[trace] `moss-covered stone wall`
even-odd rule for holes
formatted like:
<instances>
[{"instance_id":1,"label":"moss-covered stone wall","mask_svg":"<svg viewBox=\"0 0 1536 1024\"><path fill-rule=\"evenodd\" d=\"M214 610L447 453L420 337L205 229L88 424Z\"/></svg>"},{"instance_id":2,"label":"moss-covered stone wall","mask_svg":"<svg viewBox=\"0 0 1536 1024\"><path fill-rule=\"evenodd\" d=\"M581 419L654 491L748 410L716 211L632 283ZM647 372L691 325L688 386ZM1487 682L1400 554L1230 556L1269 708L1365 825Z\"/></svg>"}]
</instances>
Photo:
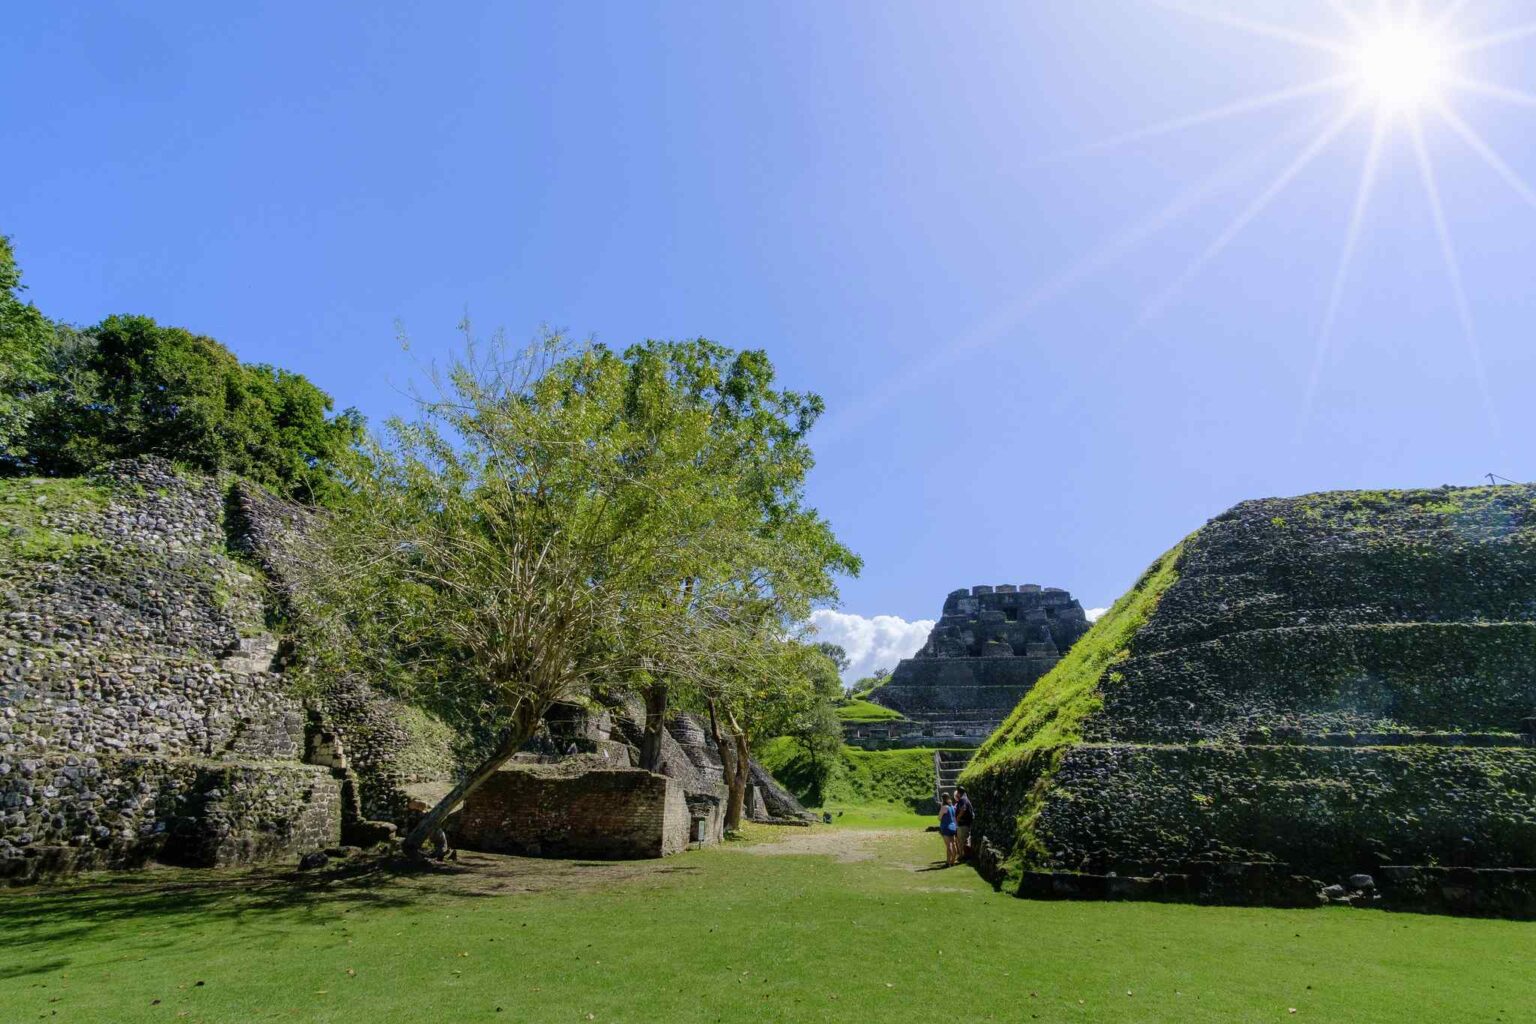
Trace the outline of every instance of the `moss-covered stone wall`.
<instances>
[{"instance_id":1,"label":"moss-covered stone wall","mask_svg":"<svg viewBox=\"0 0 1536 1024\"><path fill-rule=\"evenodd\" d=\"M1243 503L1208 524L1159 560L1036 688L988 742L963 780L977 797L986 868L1003 886L1060 891L1062 872L1125 878L1182 875L1213 878L1210 865L1270 865L1252 878L1300 877L1318 891L1393 869L1507 870L1536 865L1536 487L1503 487L1337 493ZM1254 882L1257 899L1297 889ZM1128 883L1109 887L1124 892L1172 892ZM1374 890L1352 890L1342 898L1378 899ZM1435 907L1479 905L1436 896Z\"/></svg>"},{"instance_id":2,"label":"moss-covered stone wall","mask_svg":"<svg viewBox=\"0 0 1536 1024\"><path fill-rule=\"evenodd\" d=\"M319 689L298 687L283 669L279 584L269 577L236 498L261 493L236 481L182 473L161 459L141 459L112 465L90 480L0 480L0 878L25 879L92 866L131 866L153 858L202 865L285 857L339 841L346 772L304 763L308 744L322 722L343 736L357 784L358 814L397 818L405 813L402 782L452 777L452 734L421 710L387 698L359 679L328 680Z\"/></svg>"}]
</instances>

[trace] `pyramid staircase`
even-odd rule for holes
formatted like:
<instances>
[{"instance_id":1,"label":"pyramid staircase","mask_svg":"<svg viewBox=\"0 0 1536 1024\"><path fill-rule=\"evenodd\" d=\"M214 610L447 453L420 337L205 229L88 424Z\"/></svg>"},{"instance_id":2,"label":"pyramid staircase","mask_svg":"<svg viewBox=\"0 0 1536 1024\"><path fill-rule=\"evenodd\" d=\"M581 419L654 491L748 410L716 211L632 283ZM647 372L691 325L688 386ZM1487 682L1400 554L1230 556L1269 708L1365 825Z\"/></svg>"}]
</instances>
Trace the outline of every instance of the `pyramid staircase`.
<instances>
[{"instance_id":1,"label":"pyramid staircase","mask_svg":"<svg viewBox=\"0 0 1536 1024\"><path fill-rule=\"evenodd\" d=\"M953 791L960 776L973 758L975 751L970 749L960 750L935 750L934 755L935 783L934 796L937 804L942 793Z\"/></svg>"}]
</instances>

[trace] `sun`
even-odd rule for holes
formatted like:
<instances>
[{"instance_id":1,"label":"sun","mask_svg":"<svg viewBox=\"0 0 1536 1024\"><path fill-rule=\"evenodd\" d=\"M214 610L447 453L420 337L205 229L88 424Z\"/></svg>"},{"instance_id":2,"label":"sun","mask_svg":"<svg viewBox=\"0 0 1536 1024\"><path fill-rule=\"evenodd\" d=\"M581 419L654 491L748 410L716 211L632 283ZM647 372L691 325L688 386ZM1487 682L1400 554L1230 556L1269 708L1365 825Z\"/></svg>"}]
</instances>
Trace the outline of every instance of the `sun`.
<instances>
[{"instance_id":1,"label":"sun","mask_svg":"<svg viewBox=\"0 0 1536 1024\"><path fill-rule=\"evenodd\" d=\"M1375 30L1364 39L1355 58L1360 79L1369 95L1381 106L1390 110L1409 110L1437 100L1448 73L1452 47L1448 40L1425 26L1395 26Z\"/></svg>"}]
</instances>

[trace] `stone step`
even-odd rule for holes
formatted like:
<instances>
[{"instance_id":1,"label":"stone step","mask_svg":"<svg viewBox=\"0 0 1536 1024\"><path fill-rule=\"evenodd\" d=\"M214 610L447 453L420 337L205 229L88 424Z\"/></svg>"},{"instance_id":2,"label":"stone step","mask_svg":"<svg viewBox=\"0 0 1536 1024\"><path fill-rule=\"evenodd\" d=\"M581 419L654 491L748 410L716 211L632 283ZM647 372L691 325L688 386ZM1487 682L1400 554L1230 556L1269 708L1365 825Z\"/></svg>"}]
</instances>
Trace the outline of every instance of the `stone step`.
<instances>
[{"instance_id":1,"label":"stone step","mask_svg":"<svg viewBox=\"0 0 1536 1024\"><path fill-rule=\"evenodd\" d=\"M943 792L953 790L959 778L974 756L974 750L941 750L935 752L934 758L935 772L934 795L936 803Z\"/></svg>"}]
</instances>

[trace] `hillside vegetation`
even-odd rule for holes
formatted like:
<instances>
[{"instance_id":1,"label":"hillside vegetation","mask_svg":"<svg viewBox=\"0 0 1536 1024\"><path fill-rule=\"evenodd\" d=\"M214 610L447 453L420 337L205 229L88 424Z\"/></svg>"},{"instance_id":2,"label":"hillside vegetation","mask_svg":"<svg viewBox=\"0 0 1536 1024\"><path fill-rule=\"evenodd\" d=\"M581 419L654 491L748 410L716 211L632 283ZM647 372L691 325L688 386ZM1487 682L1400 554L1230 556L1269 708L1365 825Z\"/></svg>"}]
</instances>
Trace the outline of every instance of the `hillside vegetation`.
<instances>
[{"instance_id":1,"label":"hillside vegetation","mask_svg":"<svg viewBox=\"0 0 1536 1024\"><path fill-rule=\"evenodd\" d=\"M826 782L819 787L815 784L818 777L809 758L791 738L779 737L765 744L759 755L760 763L809 807L846 809L857 808L892 809L929 815L932 810L934 781L933 748L914 748L870 751L843 745L826 769Z\"/></svg>"},{"instance_id":2,"label":"hillside vegetation","mask_svg":"<svg viewBox=\"0 0 1536 1024\"><path fill-rule=\"evenodd\" d=\"M897 720L905 717L893 709L859 698L852 698L838 705L836 711L838 718L845 721L867 722Z\"/></svg>"},{"instance_id":3,"label":"hillside vegetation","mask_svg":"<svg viewBox=\"0 0 1536 1024\"><path fill-rule=\"evenodd\" d=\"M336 467L362 435L363 419L354 409L335 414L332 398L302 375L262 363L243 363L218 341L138 315L112 315L86 329L53 322L22 298L21 276L8 239L0 236L0 474L71 477L91 473L115 460L155 454L204 473L235 472L281 494L309 501L323 500L333 492Z\"/></svg>"}]
</instances>

